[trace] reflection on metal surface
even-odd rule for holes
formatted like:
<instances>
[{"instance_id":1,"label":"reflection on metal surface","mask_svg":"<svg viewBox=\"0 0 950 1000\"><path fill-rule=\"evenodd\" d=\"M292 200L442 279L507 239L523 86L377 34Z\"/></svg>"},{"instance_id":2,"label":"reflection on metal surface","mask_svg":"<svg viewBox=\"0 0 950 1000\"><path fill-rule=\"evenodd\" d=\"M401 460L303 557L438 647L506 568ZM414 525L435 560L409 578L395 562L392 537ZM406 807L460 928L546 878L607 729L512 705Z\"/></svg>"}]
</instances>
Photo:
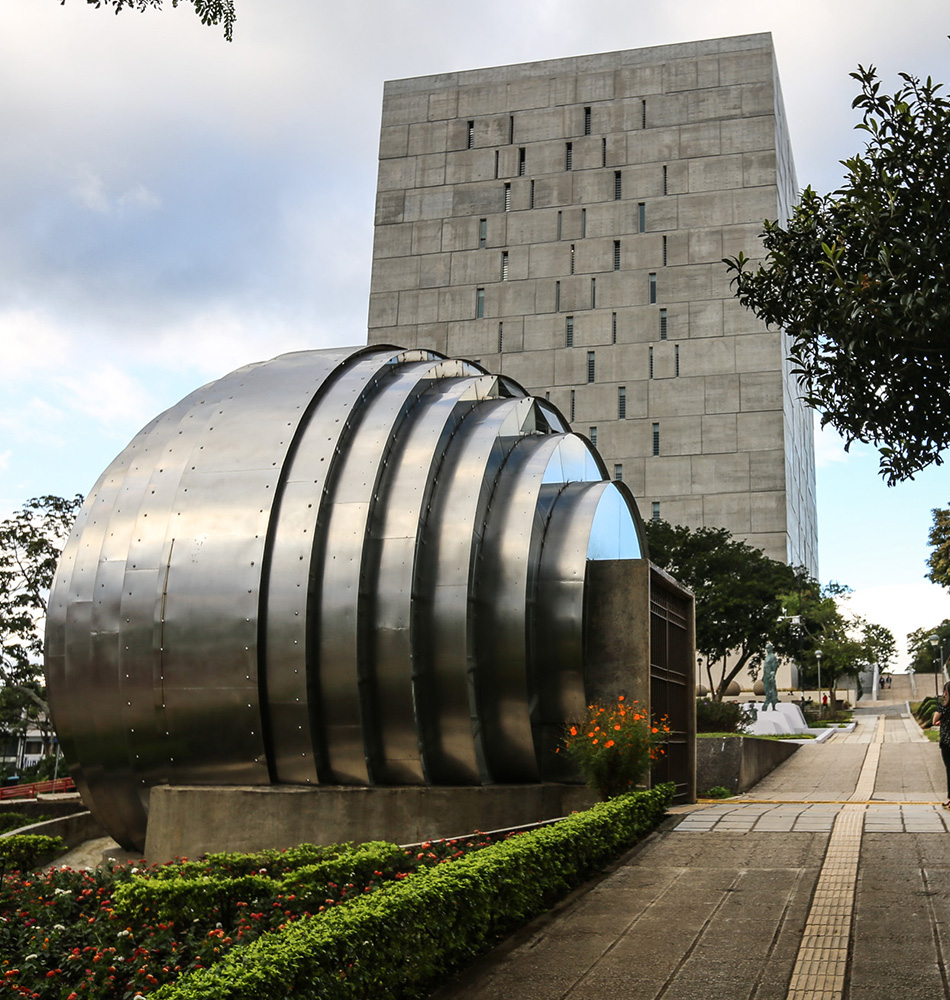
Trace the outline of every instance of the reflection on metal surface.
<instances>
[{"instance_id":1,"label":"reflection on metal surface","mask_svg":"<svg viewBox=\"0 0 950 1000\"><path fill-rule=\"evenodd\" d=\"M551 748L558 720L584 709L584 585L586 560L639 558L642 544L635 504L623 484L609 481L599 457L550 404L469 362L448 360L433 352L374 347L296 353L245 367L194 392L144 428L105 472L89 495L60 562L50 601L47 634L47 675L56 728L85 800L121 844L143 846L149 788L156 784L476 784L536 781L552 777Z\"/></svg>"}]
</instances>

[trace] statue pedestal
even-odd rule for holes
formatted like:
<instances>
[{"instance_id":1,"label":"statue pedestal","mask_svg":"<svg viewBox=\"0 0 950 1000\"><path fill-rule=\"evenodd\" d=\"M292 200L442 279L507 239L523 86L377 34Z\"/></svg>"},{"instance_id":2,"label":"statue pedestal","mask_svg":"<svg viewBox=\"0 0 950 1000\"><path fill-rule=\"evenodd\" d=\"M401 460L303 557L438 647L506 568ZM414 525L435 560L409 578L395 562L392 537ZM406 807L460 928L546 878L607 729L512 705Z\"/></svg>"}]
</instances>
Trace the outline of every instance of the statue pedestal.
<instances>
[{"instance_id":1,"label":"statue pedestal","mask_svg":"<svg viewBox=\"0 0 950 1000\"><path fill-rule=\"evenodd\" d=\"M765 710L761 704L754 704L747 706L755 709L757 714L755 722L746 730L751 735L789 735L809 732L809 727L798 705L789 703L780 703L773 708Z\"/></svg>"}]
</instances>

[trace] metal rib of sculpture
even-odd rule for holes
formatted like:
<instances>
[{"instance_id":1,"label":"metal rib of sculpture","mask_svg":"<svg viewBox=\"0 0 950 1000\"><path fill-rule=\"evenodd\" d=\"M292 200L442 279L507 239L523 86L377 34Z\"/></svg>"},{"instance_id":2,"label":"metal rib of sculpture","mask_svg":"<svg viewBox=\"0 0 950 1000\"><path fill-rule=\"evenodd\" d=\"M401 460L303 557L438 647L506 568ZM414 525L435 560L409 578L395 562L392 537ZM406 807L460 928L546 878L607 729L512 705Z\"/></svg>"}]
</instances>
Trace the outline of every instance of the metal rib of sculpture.
<instances>
[{"instance_id":1,"label":"metal rib of sculpture","mask_svg":"<svg viewBox=\"0 0 950 1000\"><path fill-rule=\"evenodd\" d=\"M89 495L59 564L50 602L47 631L47 677L54 723L84 800L121 844L142 848L150 787L159 784L474 784L540 781L559 777L554 749L562 719L584 710L584 579L588 558L638 558L642 542L635 505L624 485L608 481L601 459L585 439L573 434L554 406L476 365L428 352L375 347L302 352L247 366L201 388L149 423L107 469Z\"/></svg>"}]
</instances>

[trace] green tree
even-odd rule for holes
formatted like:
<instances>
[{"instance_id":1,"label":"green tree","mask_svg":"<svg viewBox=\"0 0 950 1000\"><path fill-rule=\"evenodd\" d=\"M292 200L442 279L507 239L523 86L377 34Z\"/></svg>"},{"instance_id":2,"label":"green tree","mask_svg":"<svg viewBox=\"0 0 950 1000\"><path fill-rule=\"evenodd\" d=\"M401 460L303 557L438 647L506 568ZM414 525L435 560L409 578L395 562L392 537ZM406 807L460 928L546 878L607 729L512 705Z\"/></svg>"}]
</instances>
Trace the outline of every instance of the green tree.
<instances>
[{"instance_id":1,"label":"green tree","mask_svg":"<svg viewBox=\"0 0 950 1000\"><path fill-rule=\"evenodd\" d=\"M804 400L844 437L847 448L856 440L878 447L881 473L890 485L909 479L928 465L942 463L941 453L950 445L950 244L950 102L940 94L940 85L905 74L896 94L884 96L874 66L852 74L862 88L852 105L863 113L859 128L867 138L864 152L842 162L848 172L843 187L824 197L807 187L787 224L767 220L763 237L766 262L754 268L744 254L726 260L739 300L769 325L783 327L789 337L789 357L802 383Z\"/></svg>"},{"instance_id":2,"label":"green tree","mask_svg":"<svg viewBox=\"0 0 950 1000\"><path fill-rule=\"evenodd\" d=\"M223 25L224 35L229 42L233 39L233 25L237 18L233 0L183 0L192 6L204 25ZM114 7L116 15L127 7L141 11L151 8L162 9L163 0L86 0L87 4L94 5L98 10L101 6ZM171 0L173 8L177 8L182 0ZM66 0L61 0L61 5L65 5Z\"/></svg>"},{"instance_id":3,"label":"green tree","mask_svg":"<svg viewBox=\"0 0 950 1000\"><path fill-rule=\"evenodd\" d=\"M38 682L42 675L42 661L47 598L59 556L83 499L78 495L71 499L44 496L28 500L20 511L0 524L0 686L14 689L48 716L48 710Z\"/></svg>"},{"instance_id":4,"label":"green tree","mask_svg":"<svg viewBox=\"0 0 950 1000\"><path fill-rule=\"evenodd\" d=\"M762 551L734 538L727 529L702 527L694 530L659 520L645 522L651 559L692 591L696 598L696 651L704 660L711 693L715 700L721 700L729 684L745 666L755 675L764 658L766 642L771 641L780 655L789 655L793 638L783 623L783 594L806 585L808 578L804 572L767 557Z\"/></svg>"},{"instance_id":5,"label":"green tree","mask_svg":"<svg viewBox=\"0 0 950 1000\"><path fill-rule=\"evenodd\" d=\"M950 509L932 509L933 523L928 534L928 543L933 549L927 561L930 571L926 576L934 583L950 589Z\"/></svg>"},{"instance_id":6,"label":"green tree","mask_svg":"<svg viewBox=\"0 0 950 1000\"><path fill-rule=\"evenodd\" d=\"M935 627L917 629L907 635L907 651L911 659L910 667L917 673L937 673L941 668L941 648L945 657L950 658L950 619L945 619ZM929 641L932 635L937 635L939 642L935 648Z\"/></svg>"},{"instance_id":7,"label":"green tree","mask_svg":"<svg viewBox=\"0 0 950 1000\"><path fill-rule=\"evenodd\" d=\"M797 656L803 684L818 687L820 682L833 706L837 695L837 686L846 678L852 678L860 689L860 674L873 670L876 663L883 671L895 656L896 644L893 634L883 626L868 622L859 616L849 613L846 607L848 588L836 583L821 587L813 580L809 585L785 596L785 603L790 618L789 627L798 637L799 646Z\"/></svg>"}]
</instances>

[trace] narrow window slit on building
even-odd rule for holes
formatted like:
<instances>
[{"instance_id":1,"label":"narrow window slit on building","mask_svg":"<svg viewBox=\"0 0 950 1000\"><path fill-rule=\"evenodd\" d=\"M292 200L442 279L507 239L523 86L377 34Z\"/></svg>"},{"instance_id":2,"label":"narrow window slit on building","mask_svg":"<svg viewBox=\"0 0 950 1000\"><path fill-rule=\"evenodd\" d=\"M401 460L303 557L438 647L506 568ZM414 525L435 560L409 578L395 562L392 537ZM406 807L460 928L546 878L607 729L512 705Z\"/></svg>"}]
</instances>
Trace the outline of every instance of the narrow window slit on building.
<instances>
[{"instance_id":1,"label":"narrow window slit on building","mask_svg":"<svg viewBox=\"0 0 950 1000\"><path fill-rule=\"evenodd\" d=\"M509 255L508 251L502 251L501 262L501 281L507 281L509 276Z\"/></svg>"},{"instance_id":2,"label":"narrow window slit on building","mask_svg":"<svg viewBox=\"0 0 950 1000\"><path fill-rule=\"evenodd\" d=\"M569 171L572 170L573 154L573 146L571 142L567 142L565 145L565 170Z\"/></svg>"},{"instance_id":3,"label":"narrow window slit on building","mask_svg":"<svg viewBox=\"0 0 950 1000\"><path fill-rule=\"evenodd\" d=\"M479 220L478 243L479 248L485 248L487 245L487 218L483 218Z\"/></svg>"},{"instance_id":4,"label":"narrow window slit on building","mask_svg":"<svg viewBox=\"0 0 950 1000\"><path fill-rule=\"evenodd\" d=\"M467 148L471 150L474 146L474 120L467 121Z\"/></svg>"},{"instance_id":5,"label":"narrow window slit on building","mask_svg":"<svg viewBox=\"0 0 950 1000\"><path fill-rule=\"evenodd\" d=\"M621 463L614 463L614 481L623 481L623 467Z\"/></svg>"},{"instance_id":6,"label":"narrow window slit on building","mask_svg":"<svg viewBox=\"0 0 950 1000\"><path fill-rule=\"evenodd\" d=\"M654 377L654 349L651 345L648 349L648 377L653 380Z\"/></svg>"},{"instance_id":7,"label":"narrow window slit on building","mask_svg":"<svg viewBox=\"0 0 950 1000\"><path fill-rule=\"evenodd\" d=\"M614 200L622 200L622 172L618 170L614 172Z\"/></svg>"},{"instance_id":8,"label":"narrow window slit on building","mask_svg":"<svg viewBox=\"0 0 950 1000\"><path fill-rule=\"evenodd\" d=\"M485 289L483 288L476 288L476 318L484 318L484 311Z\"/></svg>"},{"instance_id":9,"label":"narrow window slit on building","mask_svg":"<svg viewBox=\"0 0 950 1000\"><path fill-rule=\"evenodd\" d=\"M595 380L595 351L587 351L587 382L592 384Z\"/></svg>"},{"instance_id":10,"label":"narrow window slit on building","mask_svg":"<svg viewBox=\"0 0 950 1000\"><path fill-rule=\"evenodd\" d=\"M654 422L652 425L652 453L655 457L660 455L660 426L658 422Z\"/></svg>"},{"instance_id":11,"label":"narrow window slit on building","mask_svg":"<svg viewBox=\"0 0 950 1000\"><path fill-rule=\"evenodd\" d=\"M616 345L617 341L617 313L612 311L611 320L611 343Z\"/></svg>"},{"instance_id":12,"label":"narrow window slit on building","mask_svg":"<svg viewBox=\"0 0 950 1000\"><path fill-rule=\"evenodd\" d=\"M570 421L572 424L575 419L575 415L576 409L575 405L576 401L576 392L573 388L570 392Z\"/></svg>"},{"instance_id":13,"label":"narrow window slit on building","mask_svg":"<svg viewBox=\"0 0 950 1000\"><path fill-rule=\"evenodd\" d=\"M657 292L656 273L649 273L649 301L651 304L655 304L657 300Z\"/></svg>"},{"instance_id":14,"label":"narrow window slit on building","mask_svg":"<svg viewBox=\"0 0 950 1000\"><path fill-rule=\"evenodd\" d=\"M651 519L654 521L658 521L661 519L660 512L660 501L653 501L651 507Z\"/></svg>"},{"instance_id":15,"label":"narrow window slit on building","mask_svg":"<svg viewBox=\"0 0 950 1000\"><path fill-rule=\"evenodd\" d=\"M668 166L664 165L662 168L662 191L663 195L668 195Z\"/></svg>"},{"instance_id":16,"label":"narrow window slit on building","mask_svg":"<svg viewBox=\"0 0 950 1000\"><path fill-rule=\"evenodd\" d=\"M666 308L661 308L659 312L659 335L661 340L668 340L668 317Z\"/></svg>"},{"instance_id":17,"label":"narrow window slit on building","mask_svg":"<svg viewBox=\"0 0 950 1000\"><path fill-rule=\"evenodd\" d=\"M504 212L511 212L511 183L505 183L504 188Z\"/></svg>"},{"instance_id":18,"label":"narrow window slit on building","mask_svg":"<svg viewBox=\"0 0 950 1000\"><path fill-rule=\"evenodd\" d=\"M581 236L582 238L586 237L587 219L587 212L586 208L582 208L581 213Z\"/></svg>"},{"instance_id":19,"label":"narrow window slit on building","mask_svg":"<svg viewBox=\"0 0 950 1000\"><path fill-rule=\"evenodd\" d=\"M644 202L640 202L638 205L638 231L643 234L646 230L646 207Z\"/></svg>"},{"instance_id":20,"label":"narrow window slit on building","mask_svg":"<svg viewBox=\"0 0 950 1000\"><path fill-rule=\"evenodd\" d=\"M560 311L561 281L555 281L555 304L554 309L556 313Z\"/></svg>"},{"instance_id":21,"label":"narrow window slit on building","mask_svg":"<svg viewBox=\"0 0 950 1000\"><path fill-rule=\"evenodd\" d=\"M620 271L621 261L621 240L613 240L613 271Z\"/></svg>"},{"instance_id":22,"label":"narrow window slit on building","mask_svg":"<svg viewBox=\"0 0 950 1000\"><path fill-rule=\"evenodd\" d=\"M626 419L626 390L625 386L619 386L617 399L618 409L618 419Z\"/></svg>"},{"instance_id":23,"label":"narrow window slit on building","mask_svg":"<svg viewBox=\"0 0 950 1000\"><path fill-rule=\"evenodd\" d=\"M524 176L526 172L526 154L525 147L520 147L518 155L518 176Z\"/></svg>"},{"instance_id":24,"label":"narrow window slit on building","mask_svg":"<svg viewBox=\"0 0 950 1000\"><path fill-rule=\"evenodd\" d=\"M589 429L589 438L592 445L596 448L597 446L597 426L591 426Z\"/></svg>"},{"instance_id":25,"label":"narrow window slit on building","mask_svg":"<svg viewBox=\"0 0 950 1000\"><path fill-rule=\"evenodd\" d=\"M499 175L499 150L496 149L494 153L494 178L497 179Z\"/></svg>"},{"instance_id":26,"label":"narrow window slit on building","mask_svg":"<svg viewBox=\"0 0 950 1000\"><path fill-rule=\"evenodd\" d=\"M584 135L587 136L591 134L592 120L591 107L587 105L584 109Z\"/></svg>"},{"instance_id":27,"label":"narrow window slit on building","mask_svg":"<svg viewBox=\"0 0 950 1000\"><path fill-rule=\"evenodd\" d=\"M570 246L570 273L572 276L575 272L575 244L572 243Z\"/></svg>"},{"instance_id":28,"label":"narrow window slit on building","mask_svg":"<svg viewBox=\"0 0 950 1000\"><path fill-rule=\"evenodd\" d=\"M590 301L590 305L592 309L596 308L596 278L591 277Z\"/></svg>"},{"instance_id":29,"label":"narrow window slit on building","mask_svg":"<svg viewBox=\"0 0 950 1000\"><path fill-rule=\"evenodd\" d=\"M674 347L674 373L677 378L680 374L680 345L676 344Z\"/></svg>"},{"instance_id":30,"label":"narrow window slit on building","mask_svg":"<svg viewBox=\"0 0 950 1000\"><path fill-rule=\"evenodd\" d=\"M503 352L503 322L500 321L498 325L498 352L501 353Z\"/></svg>"},{"instance_id":31,"label":"narrow window slit on building","mask_svg":"<svg viewBox=\"0 0 950 1000\"><path fill-rule=\"evenodd\" d=\"M565 346L571 348L574 344L574 320L573 316L567 316L565 323Z\"/></svg>"},{"instance_id":32,"label":"narrow window slit on building","mask_svg":"<svg viewBox=\"0 0 950 1000\"><path fill-rule=\"evenodd\" d=\"M665 234L662 237L662 265L667 267L668 263L668 238Z\"/></svg>"}]
</instances>

